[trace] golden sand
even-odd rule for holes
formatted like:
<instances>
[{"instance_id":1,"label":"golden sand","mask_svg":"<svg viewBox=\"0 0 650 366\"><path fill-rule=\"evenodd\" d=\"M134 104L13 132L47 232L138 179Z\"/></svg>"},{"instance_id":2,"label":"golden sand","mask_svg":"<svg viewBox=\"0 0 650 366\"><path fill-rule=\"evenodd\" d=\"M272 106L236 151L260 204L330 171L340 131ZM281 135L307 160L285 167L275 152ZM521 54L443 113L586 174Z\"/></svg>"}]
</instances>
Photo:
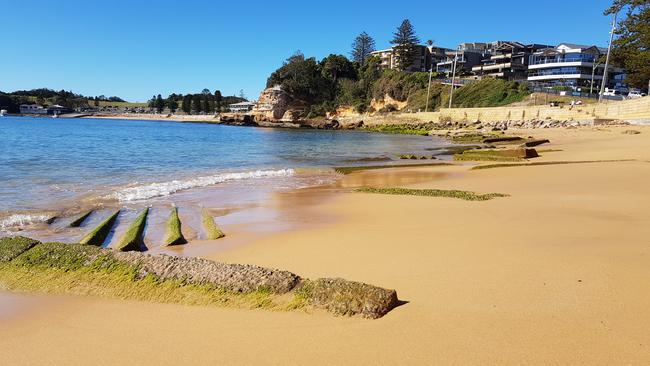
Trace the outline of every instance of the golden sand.
<instances>
[{"instance_id":1,"label":"golden sand","mask_svg":"<svg viewBox=\"0 0 650 366\"><path fill-rule=\"evenodd\" d=\"M404 304L378 320L333 317L326 314L303 314L169 305L84 298L0 294L1 304L24 304L26 311L0 311L0 353L4 364L176 365L181 364L340 364L569 365L649 365L650 361L650 129L636 126L525 131L516 133L549 138L557 151L545 153L535 161L618 160L633 159L637 161L469 170L469 166L406 168L359 172L346 177L342 185L354 186L358 184L470 190L479 193L503 192L511 196L478 203L446 198L391 196L341 192L313 202L301 212L307 222L311 216L316 222L301 229L257 237L250 243L204 255L212 259L286 269L307 277L338 276L396 289ZM639 135L621 134L626 128L642 131Z\"/></svg>"}]
</instances>

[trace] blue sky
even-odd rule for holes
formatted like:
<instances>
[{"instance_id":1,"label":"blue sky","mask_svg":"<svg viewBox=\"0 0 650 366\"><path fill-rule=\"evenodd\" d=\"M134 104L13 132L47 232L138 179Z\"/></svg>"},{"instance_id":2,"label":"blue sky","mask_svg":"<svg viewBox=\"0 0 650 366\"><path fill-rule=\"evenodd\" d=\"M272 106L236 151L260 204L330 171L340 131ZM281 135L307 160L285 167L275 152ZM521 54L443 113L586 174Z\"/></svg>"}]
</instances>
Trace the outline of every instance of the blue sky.
<instances>
[{"instance_id":1,"label":"blue sky","mask_svg":"<svg viewBox=\"0 0 650 366\"><path fill-rule=\"evenodd\" d=\"M297 50L319 59L331 53L348 54L353 37L364 30L376 39L377 48L388 47L393 32L405 17L410 19L422 41L433 39L438 46L452 47L461 42L503 40L554 44L567 42L607 46L610 19L601 15L612 0L478 1L354 1L350 0L310 1L136 1L44 1L0 0L0 91L46 87L69 90L86 95L117 95L131 101L145 101L153 94L200 92L203 88L220 89L225 95L237 94L241 88L253 100L264 87L267 76Z\"/></svg>"}]
</instances>

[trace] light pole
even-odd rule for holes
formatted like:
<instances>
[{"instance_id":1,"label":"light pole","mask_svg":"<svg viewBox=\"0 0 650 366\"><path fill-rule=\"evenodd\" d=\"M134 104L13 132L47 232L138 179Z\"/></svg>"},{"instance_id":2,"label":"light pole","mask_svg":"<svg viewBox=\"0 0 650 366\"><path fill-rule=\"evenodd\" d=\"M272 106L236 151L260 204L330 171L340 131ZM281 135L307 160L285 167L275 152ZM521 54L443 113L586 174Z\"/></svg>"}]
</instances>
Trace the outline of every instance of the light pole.
<instances>
[{"instance_id":1,"label":"light pole","mask_svg":"<svg viewBox=\"0 0 650 366\"><path fill-rule=\"evenodd\" d=\"M455 52L454 61L452 71L451 89L450 94L449 105L449 109L453 108L452 107L453 96L456 71L457 66L458 52L458 47Z\"/></svg>"},{"instance_id":2,"label":"light pole","mask_svg":"<svg viewBox=\"0 0 650 366\"><path fill-rule=\"evenodd\" d=\"M596 64L595 62L594 65L592 67L592 72L590 90L590 95L594 94L593 93L593 87L595 75L595 71L596 69L601 63L599 60Z\"/></svg>"},{"instance_id":3,"label":"light pole","mask_svg":"<svg viewBox=\"0 0 650 366\"><path fill-rule=\"evenodd\" d=\"M432 66L431 65L430 70L428 84L426 101L425 110L425 112L428 112L429 99L430 95L430 91L432 76Z\"/></svg>"},{"instance_id":4,"label":"light pole","mask_svg":"<svg viewBox=\"0 0 650 366\"><path fill-rule=\"evenodd\" d=\"M608 69L610 56L613 40L614 34L616 27L616 23L617 13L615 13L612 24L612 28L610 34L610 39L606 59L603 77L601 84L600 92L598 102L602 102L604 90L607 83Z\"/></svg>"}]
</instances>

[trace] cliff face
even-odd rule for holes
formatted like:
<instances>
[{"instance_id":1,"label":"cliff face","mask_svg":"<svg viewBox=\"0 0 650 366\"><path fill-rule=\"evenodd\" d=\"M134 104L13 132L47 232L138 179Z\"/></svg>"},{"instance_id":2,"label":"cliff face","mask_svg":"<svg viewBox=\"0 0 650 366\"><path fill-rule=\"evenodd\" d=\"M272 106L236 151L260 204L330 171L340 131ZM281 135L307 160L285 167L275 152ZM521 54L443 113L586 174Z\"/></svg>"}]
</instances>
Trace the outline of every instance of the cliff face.
<instances>
[{"instance_id":1,"label":"cliff face","mask_svg":"<svg viewBox=\"0 0 650 366\"><path fill-rule=\"evenodd\" d=\"M254 111L262 115L266 118L272 120L281 120L289 109L289 105L291 101L289 94L282 90L279 85L274 87L265 89L261 93L258 100L258 103Z\"/></svg>"}]
</instances>

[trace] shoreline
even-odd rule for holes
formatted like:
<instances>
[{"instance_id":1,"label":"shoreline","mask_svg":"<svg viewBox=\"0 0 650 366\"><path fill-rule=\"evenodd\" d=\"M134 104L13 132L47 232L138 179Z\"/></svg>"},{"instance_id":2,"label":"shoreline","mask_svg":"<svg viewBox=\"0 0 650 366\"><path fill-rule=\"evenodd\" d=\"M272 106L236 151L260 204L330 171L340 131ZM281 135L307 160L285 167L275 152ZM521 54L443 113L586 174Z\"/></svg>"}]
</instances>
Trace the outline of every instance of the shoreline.
<instances>
[{"instance_id":1,"label":"shoreline","mask_svg":"<svg viewBox=\"0 0 650 366\"><path fill-rule=\"evenodd\" d=\"M329 200L313 195L311 203L299 196L290 196L294 201L277 200L309 225L262 235L247 243L219 251L219 241L205 242L204 257L230 263L244 263L284 269L312 278L335 275L394 289L406 303L376 321L308 314L167 305L144 302L99 300L93 298L17 296L34 306L29 315L0 329L3 340L0 349L11 363L33 363L46 360L53 363L81 362L139 364L143 362L165 364L179 355L196 363L281 363L290 357L294 363L419 364L434 362L456 364L644 364L649 362L650 297L648 249L650 191L643 182L650 178L650 127L633 127L642 133L635 135L622 134L628 127L615 127L545 130L543 137L551 139L550 151L537 158L539 162L621 160L607 163L542 165L499 169L470 170L470 165L381 169L356 172L345 176L340 186L350 188L358 184L417 189L459 189L482 193L500 192L510 196L480 203L446 198L334 192ZM148 340L146 351L115 354L114 347L125 347L133 342L119 335L127 333ZM84 346L74 356L64 352L71 339ZM101 331L112 340L110 346L90 335ZM48 303L58 303L56 310L46 308ZM536 131L517 131L523 135Z\"/></svg>"}]
</instances>

